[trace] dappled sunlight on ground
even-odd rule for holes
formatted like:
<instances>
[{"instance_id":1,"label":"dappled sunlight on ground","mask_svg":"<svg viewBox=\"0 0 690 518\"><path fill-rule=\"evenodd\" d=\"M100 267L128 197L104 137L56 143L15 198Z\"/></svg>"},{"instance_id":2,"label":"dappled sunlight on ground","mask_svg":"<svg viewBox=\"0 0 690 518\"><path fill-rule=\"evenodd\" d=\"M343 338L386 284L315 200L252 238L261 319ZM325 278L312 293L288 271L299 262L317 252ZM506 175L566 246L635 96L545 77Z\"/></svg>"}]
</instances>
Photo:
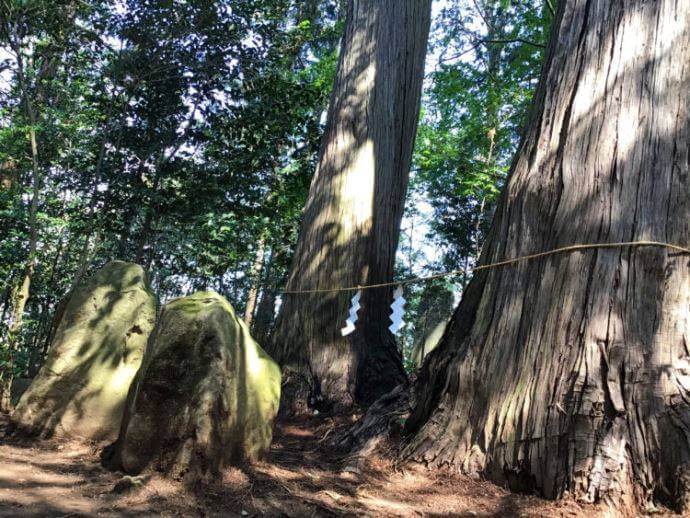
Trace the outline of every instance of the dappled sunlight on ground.
<instances>
[{"instance_id":1,"label":"dappled sunlight on ground","mask_svg":"<svg viewBox=\"0 0 690 518\"><path fill-rule=\"evenodd\" d=\"M122 494L113 493L113 487L122 475L110 472L99 466L99 448L94 445L57 440L33 441L2 438L4 422L0 417L0 516L152 516L323 516L346 515L395 516L452 516L595 517L601 515L600 509L570 501L550 502L531 496L512 494L497 486L483 481L446 473L433 473L420 466L397 466L385 458L373 457L364 472L343 471L340 459L323 438L329 436L335 427L344 425L327 419L315 419L284 423L278 426L274 443L266 459L250 466L227 468L218 482L191 489L157 475L150 476L141 488Z\"/></svg>"}]
</instances>

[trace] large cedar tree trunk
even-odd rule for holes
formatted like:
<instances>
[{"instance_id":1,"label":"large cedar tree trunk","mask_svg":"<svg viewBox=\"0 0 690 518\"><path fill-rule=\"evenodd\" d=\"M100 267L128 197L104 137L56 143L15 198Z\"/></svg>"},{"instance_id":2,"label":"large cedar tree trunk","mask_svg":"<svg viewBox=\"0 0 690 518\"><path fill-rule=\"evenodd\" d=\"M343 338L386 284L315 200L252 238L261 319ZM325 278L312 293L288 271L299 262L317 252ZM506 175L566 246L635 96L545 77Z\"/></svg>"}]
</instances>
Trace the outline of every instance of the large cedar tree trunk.
<instances>
[{"instance_id":1,"label":"large cedar tree trunk","mask_svg":"<svg viewBox=\"0 0 690 518\"><path fill-rule=\"evenodd\" d=\"M418 116L425 53L430 20L430 0L350 0L342 49L317 170L310 189L294 259L287 286L289 291L378 283L391 280ZM364 291L356 332L346 337L340 336L353 292L285 295L273 341L272 353L282 365L293 367L308 380L313 401L322 401L324 406L347 407L355 403L367 403L405 380L405 374L393 337L388 330L391 289L376 289Z\"/></svg>"},{"instance_id":2,"label":"large cedar tree trunk","mask_svg":"<svg viewBox=\"0 0 690 518\"><path fill-rule=\"evenodd\" d=\"M648 246L575 251L475 273L440 345L425 363L417 387L417 405L406 426L412 434L406 454L431 466L451 465L466 472L482 472L489 478L509 483L515 489L535 490L550 498L571 494L591 501L602 498L648 504L653 497L687 498L690 458L690 256L670 249ZM577 243L608 243L654 239L687 246L690 241L689 121L690 63L690 8L678 0L565 0L560 2L533 112L480 260L484 264Z\"/></svg>"}]
</instances>

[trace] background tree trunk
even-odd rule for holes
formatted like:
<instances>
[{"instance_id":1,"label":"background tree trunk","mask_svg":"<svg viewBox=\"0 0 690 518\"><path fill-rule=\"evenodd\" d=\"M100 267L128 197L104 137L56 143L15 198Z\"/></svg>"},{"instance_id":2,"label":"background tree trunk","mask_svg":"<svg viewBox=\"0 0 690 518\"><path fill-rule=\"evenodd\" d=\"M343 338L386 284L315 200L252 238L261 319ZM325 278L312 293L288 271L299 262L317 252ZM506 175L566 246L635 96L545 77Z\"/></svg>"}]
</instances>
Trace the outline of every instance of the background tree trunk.
<instances>
[{"instance_id":1,"label":"background tree trunk","mask_svg":"<svg viewBox=\"0 0 690 518\"><path fill-rule=\"evenodd\" d=\"M507 267L479 271L471 281L438 349L425 362L417 388L417 405L406 426L412 435L405 454L433 466L450 465L554 498L568 493L590 500L621 497L626 502L647 502L655 496L687 499L690 439L690 257L662 247L621 247L560 254ZM560 2L530 124L517 155L480 260L483 264L572 244L656 240L688 246L690 234L690 214L688 93L690 86L690 10L680 1L567 0Z\"/></svg>"},{"instance_id":2,"label":"background tree trunk","mask_svg":"<svg viewBox=\"0 0 690 518\"><path fill-rule=\"evenodd\" d=\"M13 295L13 306L8 333L7 353L0 371L0 411L7 411L11 409L11 399L10 395L13 376L14 362L14 352L17 347L23 323L24 312L30 293L32 281L36 267L36 259L38 240L38 209L42 178L39 160L36 127L38 120L33 105L26 77L20 37L16 36L11 42L11 47L15 55L17 65L16 72L23 102L27 121L29 125L28 134L31 156L31 177L32 195L28 213L28 252L23 274L20 282L15 288Z\"/></svg>"},{"instance_id":3,"label":"background tree trunk","mask_svg":"<svg viewBox=\"0 0 690 518\"><path fill-rule=\"evenodd\" d=\"M277 294L275 288L268 287L264 287L261 292L260 299L258 303L255 316L252 323L251 334L259 344L270 343L270 338L271 330L273 326L275 318L275 305Z\"/></svg>"},{"instance_id":4,"label":"background tree trunk","mask_svg":"<svg viewBox=\"0 0 690 518\"><path fill-rule=\"evenodd\" d=\"M346 28L317 171L311 185L287 290L301 290L383 282L391 280L418 116L425 53L430 20L430 0L351 0L348 5ZM353 292L285 295L273 339L272 353L281 364L292 366L306 377L315 400L323 399L324 405L346 407L355 402L369 402L406 379L393 337L387 329L392 289L377 289L364 291L356 332L346 338L340 335Z\"/></svg>"},{"instance_id":5,"label":"background tree trunk","mask_svg":"<svg viewBox=\"0 0 690 518\"><path fill-rule=\"evenodd\" d=\"M254 260L251 271L251 284L248 293L244 317L245 324L251 329L256 309L258 296L264 263L265 243L265 236L261 236L258 241Z\"/></svg>"},{"instance_id":6,"label":"background tree trunk","mask_svg":"<svg viewBox=\"0 0 690 518\"><path fill-rule=\"evenodd\" d=\"M280 281L274 278L272 269L274 257L274 249L269 247L266 257L265 263L263 267L260 281L262 285L259 299L253 320L250 330L253 337L260 345L269 344L271 332L275 319L275 307L276 299L278 295L276 285L283 285L285 280Z\"/></svg>"}]
</instances>

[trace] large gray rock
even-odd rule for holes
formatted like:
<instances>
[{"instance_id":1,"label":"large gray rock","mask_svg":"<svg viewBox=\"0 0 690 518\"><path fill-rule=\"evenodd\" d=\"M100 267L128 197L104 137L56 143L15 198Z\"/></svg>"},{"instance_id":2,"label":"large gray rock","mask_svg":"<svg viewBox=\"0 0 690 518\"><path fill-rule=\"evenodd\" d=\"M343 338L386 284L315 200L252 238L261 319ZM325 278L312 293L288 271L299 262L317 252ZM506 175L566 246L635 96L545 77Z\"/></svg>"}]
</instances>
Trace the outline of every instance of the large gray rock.
<instances>
[{"instance_id":1,"label":"large gray rock","mask_svg":"<svg viewBox=\"0 0 690 518\"><path fill-rule=\"evenodd\" d=\"M116 261L107 264L91 278L72 292L59 320L46 362L28 389L22 396L11 418L14 426L22 432L47 436L54 433L96 440L113 440L118 434L130 385L141 364L148 337L155 324L157 305L155 296L150 290L144 270L136 264Z\"/></svg>"},{"instance_id":2,"label":"large gray rock","mask_svg":"<svg viewBox=\"0 0 690 518\"><path fill-rule=\"evenodd\" d=\"M148 466L173 477L194 481L217 474L222 466L237 461L256 459L270 446L273 423L280 400L280 368L251 337L243 321L239 319L226 299L214 292L200 292L188 297L175 299L164 306L159 322L152 336L143 365L130 394L131 404L124 419L120 438L105 455L107 464L135 475Z\"/></svg>"}]
</instances>

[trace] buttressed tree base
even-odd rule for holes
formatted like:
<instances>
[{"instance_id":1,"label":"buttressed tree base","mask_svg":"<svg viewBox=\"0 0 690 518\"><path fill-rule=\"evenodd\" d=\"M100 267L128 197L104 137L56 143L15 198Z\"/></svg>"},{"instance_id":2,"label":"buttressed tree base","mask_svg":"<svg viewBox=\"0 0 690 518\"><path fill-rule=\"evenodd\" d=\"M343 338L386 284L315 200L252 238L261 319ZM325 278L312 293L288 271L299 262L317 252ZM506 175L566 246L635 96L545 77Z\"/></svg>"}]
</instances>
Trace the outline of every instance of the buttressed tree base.
<instances>
[{"instance_id":1,"label":"buttressed tree base","mask_svg":"<svg viewBox=\"0 0 690 518\"><path fill-rule=\"evenodd\" d=\"M115 261L107 264L90 279L72 292L57 325L56 332L46 362L27 391L22 396L11 418L18 431L29 434L51 435L55 433L94 440L113 440L119 431L129 387L141 364L148 337L155 324L157 308L156 298L150 290L145 272L138 264Z\"/></svg>"},{"instance_id":2,"label":"buttressed tree base","mask_svg":"<svg viewBox=\"0 0 690 518\"><path fill-rule=\"evenodd\" d=\"M567 494L586 500L648 505L659 497L686 507L690 500L690 406L689 402L690 264L688 254L663 246L616 246L560 253L510 266L478 271L468 286L440 344L425 363L418 381L417 406L406 426L414 435L406 453L430 466L450 465L508 483L511 487L558 498ZM616 243L647 240L687 246L690 238L689 140L688 89L690 82L690 12L687 3L672 0L591 2L587 0L560 1L531 121L515 161L480 260L482 265L580 243Z\"/></svg>"},{"instance_id":3,"label":"buttressed tree base","mask_svg":"<svg viewBox=\"0 0 690 518\"><path fill-rule=\"evenodd\" d=\"M221 467L231 462L257 459L270 446L273 425L280 399L280 368L251 337L246 326L224 297L212 292L199 292L191 296L175 299L164 306L159 323L152 336L144 362L130 393L130 399L119 439L109 453L111 466L129 473L139 473L149 466L175 478L193 481L217 474Z\"/></svg>"}]
</instances>

